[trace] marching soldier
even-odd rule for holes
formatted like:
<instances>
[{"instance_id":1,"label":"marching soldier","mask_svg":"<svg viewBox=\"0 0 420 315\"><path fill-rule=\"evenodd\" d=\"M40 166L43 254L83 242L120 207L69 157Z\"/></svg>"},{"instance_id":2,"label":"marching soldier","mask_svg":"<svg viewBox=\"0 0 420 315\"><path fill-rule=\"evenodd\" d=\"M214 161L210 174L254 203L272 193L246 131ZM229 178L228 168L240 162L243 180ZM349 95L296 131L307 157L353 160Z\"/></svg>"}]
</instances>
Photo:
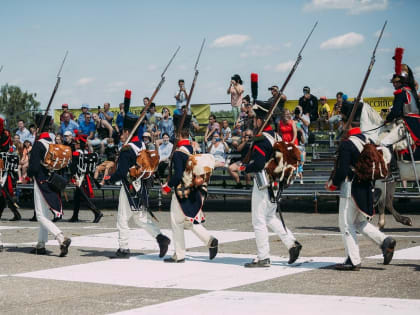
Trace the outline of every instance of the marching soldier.
<instances>
[{"instance_id":1,"label":"marching soldier","mask_svg":"<svg viewBox=\"0 0 420 315\"><path fill-rule=\"evenodd\" d=\"M79 222L78 214L80 209L80 205L82 198L86 201L89 208L94 214L94 218L93 223L98 223L103 216L102 212L96 207L90 199L93 198L92 178L92 174L95 170L98 158L97 153L90 153L86 150L87 142L87 135L78 134L75 139L75 151L73 151L73 156L71 166L71 172L74 177L73 181L76 187L73 200L74 208L73 215L69 221L72 222Z\"/></svg>"},{"instance_id":2,"label":"marching soldier","mask_svg":"<svg viewBox=\"0 0 420 315\"><path fill-rule=\"evenodd\" d=\"M204 214L202 210L207 193L205 180L201 183L197 185L188 185L184 181L184 172L186 168L188 159L194 153L193 148L189 139L189 129L191 117L189 114L183 125L181 132L177 131L180 136L177 146L172 158L171 167L173 172L168 182L162 186L162 191L165 196L174 190L171 202L170 210L171 218L171 222L175 251L172 257L163 260L167 263L185 263L185 247L184 228L190 229L209 249L209 259L211 260L216 257L218 250L218 240L207 231L202 224L205 219ZM181 128L180 123L181 119L179 115L176 115L176 120L175 124L177 129ZM209 168L214 169L214 159L210 154ZM207 180L211 176L208 174Z\"/></svg>"},{"instance_id":3,"label":"marching soldier","mask_svg":"<svg viewBox=\"0 0 420 315\"><path fill-rule=\"evenodd\" d=\"M9 150L11 145L11 139L10 134L8 130L4 129L4 119L0 117L0 159L2 159L0 170L1 174L0 183L0 219L7 203L9 208L13 213L13 218L9 221L16 221L21 220L21 216L18 210L17 211L17 206L13 199L14 192L13 187L13 181L12 174L10 174L10 170L7 170L4 168L7 161L8 155Z\"/></svg>"},{"instance_id":4,"label":"marching soldier","mask_svg":"<svg viewBox=\"0 0 420 315\"><path fill-rule=\"evenodd\" d=\"M379 245L382 250L384 259L384 265L389 264L392 258L396 242L392 237L388 237L370 222L374 213L373 207L374 199L374 182L360 179L356 174L354 170L359 157L362 150L360 146L367 142L367 138L361 133L359 126L360 118L362 110L362 103L359 103L355 116L352 122L352 127L348 133L348 139L341 142L339 148L337 165L330 181L326 183L326 189L332 191L340 189L339 217L339 227L342 234L346 255L346 259L344 263L335 265L336 270L356 271L360 270L361 262L356 232L361 233L374 242ZM343 121L346 123L354 105L348 102L342 105L341 112Z\"/></svg>"},{"instance_id":5,"label":"marching soldier","mask_svg":"<svg viewBox=\"0 0 420 315\"><path fill-rule=\"evenodd\" d=\"M162 234L158 226L153 223L151 216L147 213L148 203L148 192L145 182L141 178L130 183L128 182L127 177L131 168L136 166L136 160L141 151L146 149L145 145L136 134L131 140L129 144L121 148L116 172L109 177L105 178L109 183L114 183L118 181L122 181L122 186L120 191L118 209L117 226L119 233L119 248L113 258L129 258L130 254L129 246L129 227L128 222L132 217L136 225L146 230L152 236L156 239L160 250L159 257L163 257L167 252L170 241L168 237ZM124 118L124 125L123 138L126 139L130 132L134 127L138 117L133 115L126 115Z\"/></svg>"},{"instance_id":6,"label":"marching soldier","mask_svg":"<svg viewBox=\"0 0 420 315\"><path fill-rule=\"evenodd\" d=\"M39 130L40 134L39 138L35 142L32 149L29 161L28 176L33 178L34 186L34 202L37 219L40 224L40 228L38 236L38 242L36 247L30 252L39 255L46 255L45 245L48 240L48 232L54 235L60 246L60 257L66 256L71 243L71 239L64 236L63 232L48 218L49 211L52 211L56 217L61 217L63 214L62 204L59 191L53 190L58 186L57 181L61 184L67 181L59 175L53 173L46 162L46 158L49 147L53 142L48 132L49 125L51 120L51 116L47 116L43 130ZM42 120L42 115L36 114L36 123L39 128ZM54 176L56 183L50 183ZM68 149L69 160L70 158L70 149Z\"/></svg>"},{"instance_id":7,"label":"marching soldier","mask_svg":"<svg viewBox=\"0 0 420 315\"><path fill-rule=\"evenodd\" d=\"M267 226L278 235L289 251L289 258L288 263L292 264L298 259L302 246L295 238L291 231L276 217L277 204L272 192L270 192L269 187L259 187L256 179L254 177L254 184L252 194L251 208L252 216L252 222L256 238L257 252L257 258L250 262L243 265L248 268L257 267L268 267L271 265L270 256L269 239ZM263 133L254 137L254 141L251 158L249 164L241 165L240 170L246 173L256 173L256 176L266 176L264 168L267 162L273 154L273 146L276 137L275 132L269 124L268 124ZM258 129L262 126L267 116L269 104L264 102L258 102L259 105L254 105L253 109L256 115L254 124Z\"/></svg>"}]
</instances>

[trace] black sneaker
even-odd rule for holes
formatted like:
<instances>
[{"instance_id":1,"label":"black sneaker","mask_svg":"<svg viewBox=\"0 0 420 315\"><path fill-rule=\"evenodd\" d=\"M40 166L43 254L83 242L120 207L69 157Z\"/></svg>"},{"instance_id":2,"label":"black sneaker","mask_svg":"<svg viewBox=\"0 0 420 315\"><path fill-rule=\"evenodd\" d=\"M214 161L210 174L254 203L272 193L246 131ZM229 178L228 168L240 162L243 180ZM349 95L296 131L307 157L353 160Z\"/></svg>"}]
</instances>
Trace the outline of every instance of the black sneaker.
<instances>
[{"instance_id":1,"label":"black sneaker","mask_svg":"<svg viewBox=\"0 0 420 315\"><path fill-rule=\"evenodd\" d=\"M129 259L130 257L130 250L128 249L118 249L114 256L111 257L111 259Z\"/></svg>"},{"instance_id":2,"label":"black sneaker","mask_svg":"<svg viewBox=\"0 0 420 315\"><path fill-rule=\"evenodd\" d=\"M218 252L218 240L215 238L213 238L210 244L209 249L209 259L211 260L215 258Z\"/></svg>"},{"instance_id":3,"label":"black sneaker","mask_svg":"<svg viewBox=\"0 0 420 315\"><path fill-rule=\"evenodd\" d=\"M31 254L40 255L46 255L47 253L46 249L44 248L46 247L38 248L37 247L33 248L30 252Z\"/></svg>"},{"instance_id":4,"label":"black sneaker","mask_svg":"<svg viewBox=\"0 0 420 315\"><path fill-rule=\"evenodd\" d=\"M37 222L37 218L35 214L31 219L28 220L32 222Z\"/></svg>"},{"instance_id":5,"label":"black sneaker","mask_svg":"<svg viewBox=\"0 0 420 315\"><path fill-rule=\"evenodd\" d=\"M337 270L342 271L359 271L361 267L361 264L355 265L354 265L350 262L346 262L341 264L337 264L333 267Z\"/></svg>"},{"instance_id":6,"label":"black sneaker","mask_svg":"<svg viewBox=\"0 0 420 315\"><path fill-rule=\"evenodd\" d=\"M103 213L101 212L97 213L95 213L95 217L94 218L93 223L99 223L99 222L103 216Z\"/></svg>"},{"instance_id":7,"label":"black sneaker","mask_svg":"<svg viewBox=\"0 0 420 315\"><path fill-rule=\"evenodd\" d=\"M60 246L60 253L59 257L65 257L67 255L68 251L68 249L71 243L71 239L69 238L65 238L63 242Z\"/></svg>"},{"instance_id":8,"label":"black sneaker","mask_svg":"<svg viewBox=\"0 0 420 315\"><path fill-rule=\"evenodd\" d=\"M391 261L393 257L394 251L394 249L396 245L396 240L391 237L387 237L383 242L381 246L381 247L383 254L384 260L383 264L386 265L388 265Z\"/></svg>"},{"instance_id":9,"label":"black sneaker","mask_svg":"<svg viewBox=\"0 0 420 315\"><path fill-rule=\"evenodd\" d=\"M269 267L271 266L271 262L269 258L268 258L261 260L255 259L251 262L250 263L246 263L245 262L244 267L248 268L263 267Z\"/></svg>"},{"instance_id":10,"label":"black sneaker","mask_svg":"<svg viewBox=\"0 0 420 315\"><path fill-rule=\"evenodd\" d=\"M159 257L161 258L165 256L168 250L168 247L170 243L170 239L166 236L162 234L158 234L160 235L157 235L156 239L159 245L160 250Z\"/></svg>"},{"instance_id":11,"label":"black sneaker","mask_svg":"<svg viewBox=\"0 0 420 315\"><path fill-rule=\"evenodd\" d=\"M299 242L295 241L295 246L289 249L289 259L288 264L292 264L293 263L298 259L300 252L302 248L302 246Z\"/></svg>"}]
</instances>

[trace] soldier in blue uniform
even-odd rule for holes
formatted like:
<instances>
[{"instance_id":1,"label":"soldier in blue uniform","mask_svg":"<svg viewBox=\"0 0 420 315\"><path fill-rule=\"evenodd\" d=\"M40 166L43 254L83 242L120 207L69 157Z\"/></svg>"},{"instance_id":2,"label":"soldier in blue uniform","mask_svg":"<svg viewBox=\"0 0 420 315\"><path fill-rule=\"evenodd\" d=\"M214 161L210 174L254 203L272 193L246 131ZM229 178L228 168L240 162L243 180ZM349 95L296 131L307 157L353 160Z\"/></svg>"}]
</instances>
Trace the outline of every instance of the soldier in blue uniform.
<instances>
[{"instance_id":1,"label":"soldier in blue uniform","mask_svg":"<svg viewBox=\"0 0 420 315\"><path fill-rule=\"evenodd\" d=\"M116 172L106 179L110 183L114 183L118 181L122 181L122 186L120 191L119 198L117 221L117 228L119 232L119 248L113 258L129 258L130 254L129 245L129 227L128 222L132 217L136 225L146 230L152 236L156 239L160 250L159 257L163 257L167 252L170 241L168 237L162 234L158 226L152 220L150 216L147 212L148 204L148 192L145 182L141 179L141 187L139 191L132 192L131 186L127 179L129 169L136 164L136 158L140 151L146 149L145 145L136 134L131 140L129 144L121 148L120 154L118 159ZM124 118L124 126L123 137L127 137L137 121L138 117L133 115L126 115Z\"/></svg>"},{"instance_id":2,"label":"soldier in blue uniform","mask_svg":"<svg viewBox=\"0 0 420 315\"><path fill-rule=\"evenodd\" d=\"M254 184L252 194L251 208L252 216L252 222L256 238L257 250L257 258L250 262L245 264L245 267L268 267L271 265L269 249L269 239L267 226L277 234L289 250L289 259L288 263L291 264L297 260L302 246L295 238L290 230L285 227L276 215L277 206L276 202L267 187L263 188L259 188L256 180L254 177ZM254 136L254 143L251 149L252 151L251 159L249 163L241 166L240 169L246 173L257 173L256 176L260 175L265 176L264 168L266 163L271 157L273 153L273 145L276 140L276 133L268 123L262 134ZM253 108L256 115L254 125L259 129L266 118L270 104L263 102L257 101Z\"/></svg>"},{"instance_id":3,"label":"soldier in blue uniform","mask_svg":"<svg viewBox=\"0 0 420 315\"><path fill-rule=\"evenodd\" d=\"M33 178L34 186L34 203L37 220L40 224L40 228L38 236L38 242L36 247L30 252L39 255L46 255L45 245L48 240L48 233L53 234L60 246L60 257L66 256L71 242L71 239L64 236L63 232L48 218L49 212L52 211L55 217L61 217L63 213L61 198L60 193L55 191L48 181L52 174L44 162L45 157L49 144L53 143L48 131L51 120L51 116L48 115L43 129L34 144L30 155L28 173L28 177ZM36 115L36 125L40 127L42 115Z\"/></svg>"},{"instance_id":4,"label":"soldier in blue uniform","mask_svg":"<svg viewBox=\"0 0 420 315\"><path fill-rule=\"evenodd\" d=\"M344 263L335 265L336 270L352 270L356 271L360 270L361 262L356 232L359 232L380 246L383 253L385 265L389 264L392 258L396 242L392 237L388 237L370 222L374 213L374 182L360 180L353 170L358 160L361 150L358 146L363 145L368 140L360 131L359 125L362 108L362 103L359 103L351 128L348 133L348 138L340 143L338 154L338 158L335 171L333 173L330 181L326 183L326 189L330 191L340 190L339 219L339 227L342 234L346 255L346 259ZM341 107L342 120L346 123L354 105L348 102Z\"/></svg>"},{"instance_id":5,"label":"soldier in blue uniform","mask_svg":"<svg viewBox=\"0 0 420 315\"><path fill-rule=\"evenodd\" d=\"M177 147L173 155L171 163L171 175L169 181L162 186L162 193L166 195L174 191L171 202L170 210L171 216L171 222L175 253L170 257L163 260L167 263L185 263L185 246L184 229L190 229L209 249L209 259L211 260L216 257L218 250L218 240L210 234L202 224L205 220L202 210L207 193L205 186L191 187L184 187L183 176L189 156L195 152L189 139L189 130L191 115L188 115L182 127L180 125L181 117L174 118L176 129L182 128L180 135L181 136L176 145ZM183 192L188 189L188 195Z\"/></svg>"}]
</instances>

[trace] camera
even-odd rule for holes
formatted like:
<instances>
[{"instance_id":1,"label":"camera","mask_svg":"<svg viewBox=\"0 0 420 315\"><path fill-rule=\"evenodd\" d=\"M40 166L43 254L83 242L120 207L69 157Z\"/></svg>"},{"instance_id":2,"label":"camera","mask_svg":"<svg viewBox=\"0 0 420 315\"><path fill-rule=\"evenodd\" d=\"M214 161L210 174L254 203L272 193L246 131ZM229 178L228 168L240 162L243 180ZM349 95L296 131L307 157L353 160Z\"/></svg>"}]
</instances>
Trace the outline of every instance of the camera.
<instances>
[{"instance_id":1,"label":"camera","mask_svg":"<svg viewBox=\"0 0 420 315\"><path fill-rule=\"evenodd\" d=\"M301 112L299 108L295 108L294 113L297 117L298 116L302 113Z\"/></svg>"}]
</instances>

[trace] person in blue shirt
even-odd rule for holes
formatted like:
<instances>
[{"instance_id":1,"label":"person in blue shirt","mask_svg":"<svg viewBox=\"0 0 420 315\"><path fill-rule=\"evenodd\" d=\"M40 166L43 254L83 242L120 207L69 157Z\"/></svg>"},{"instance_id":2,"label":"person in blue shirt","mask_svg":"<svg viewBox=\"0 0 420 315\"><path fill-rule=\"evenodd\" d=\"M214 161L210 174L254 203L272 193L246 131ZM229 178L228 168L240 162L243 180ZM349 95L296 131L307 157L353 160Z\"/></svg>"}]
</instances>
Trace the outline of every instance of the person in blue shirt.
<instances>
[{"instance_id":1,"label":"person in blue shirt","mask_svg":"<svg viewBox=\"0 0 420 315\"><path fill-rule=\"evenodd\" d=\"M87 104L82 104L81 111L82 109L82 113L79 116L77 121L79 125L83 122L84 122L85 118L85 114L90 113L88 114L92 114L89 112L89 105Z\"/></svg>"},{"instance_id":2,"label":"person in blue shirt","mask_svg":"<svg viewBox=\"0 0 420 315\"><path fill-rule=\"evenodd\" d=\"M111 125L112 125L114 117L114 113L110 111L110 103L106 102L108 103L104 103L104 109L100 109L99 107L99 117L100 119L104 119Z\"/></svg>"},{"instance_id":3,"label":"person in blue shirt","mask_svg":"<svg viewBox=\"0 0 420 315\"><path fill-rule=\"evenodd\" d=\"M121 103L119 104L120 112L117 116L116 120L116 124L115 128L117 132L117 133L122 134L123 129L124 115L125 117L124 107L124 103Z\"/></svg>"},{"instance_id":4,"label":"person in blue shirt","mask_svg":"<svg viewBox=\"0 0 420 315\"><path fill-rule=\"evenodd\" d=\"M64 113L63 118L63 122L61 122L60 128L60 132L63 136L66 131L70 131L71 132L74 137L75 135L75 134L74 130L78 130L79 128L79 126L75 121L71 120L70 115L69 113Z\"/></svg>"}]
</instances>

